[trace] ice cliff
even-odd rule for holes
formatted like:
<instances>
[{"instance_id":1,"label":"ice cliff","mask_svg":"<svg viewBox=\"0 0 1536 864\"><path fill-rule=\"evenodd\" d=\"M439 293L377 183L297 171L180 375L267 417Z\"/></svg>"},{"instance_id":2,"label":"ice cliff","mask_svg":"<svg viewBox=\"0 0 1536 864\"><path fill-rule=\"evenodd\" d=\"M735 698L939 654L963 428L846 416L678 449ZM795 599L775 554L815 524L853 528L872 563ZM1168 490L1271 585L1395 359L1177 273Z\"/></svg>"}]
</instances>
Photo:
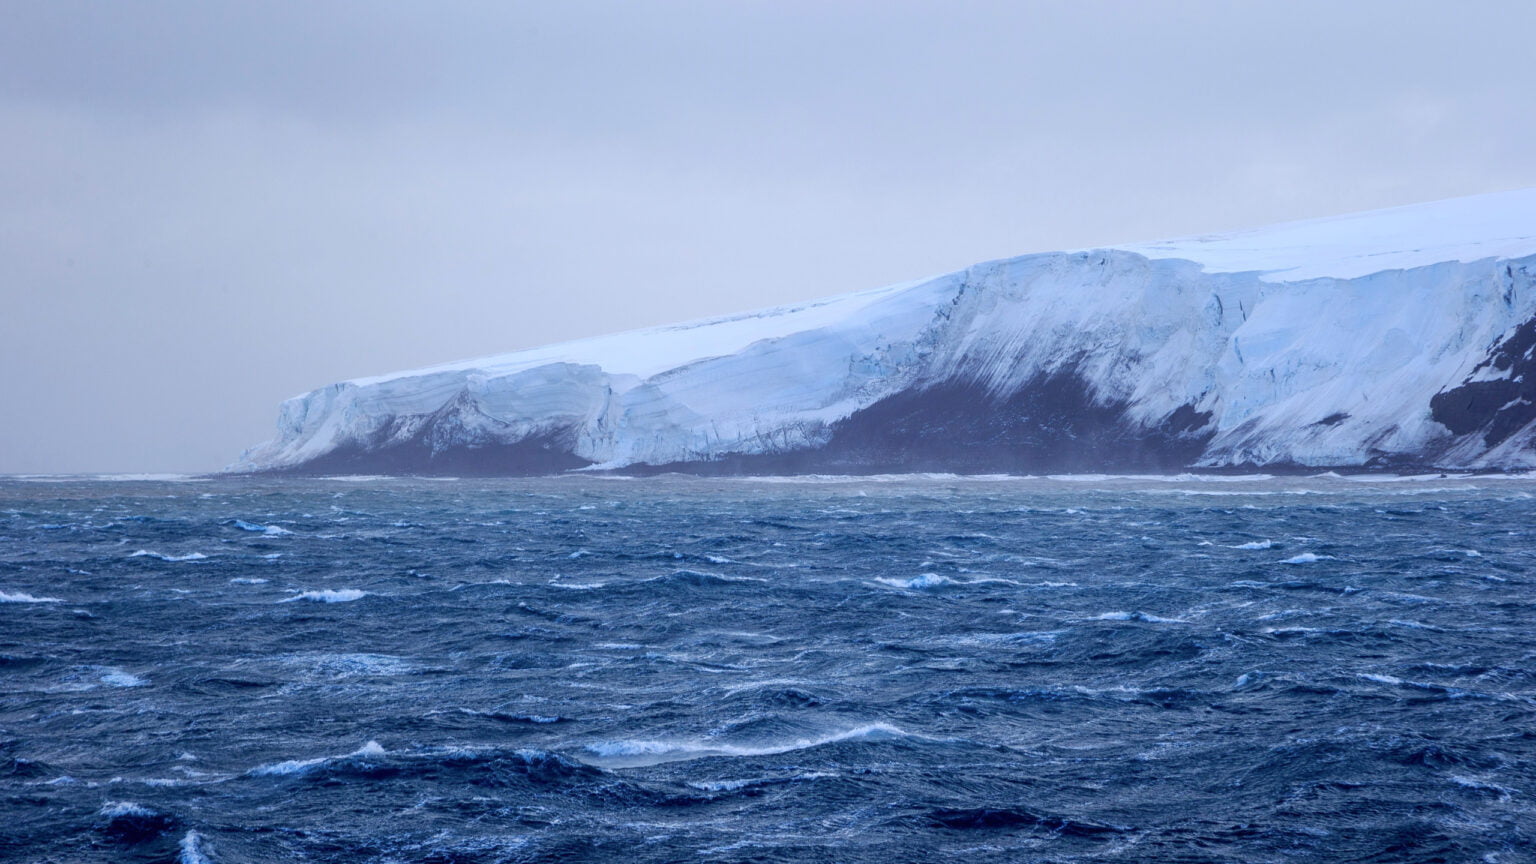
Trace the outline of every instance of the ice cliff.
<instances>
[{"instance_id":1,"label":"ice cliff","mask_svg":"<svg viewBox=\"0 0 1536 864\"><path fill-rule=\"evenodd\" d=\"M276 438L245 453L232 470L347 473L532 474L578 469L667 470L743 473L914 471L1009 472L1266 468L1422 467L1508 469L1536 466L1536 190L1521 190L1172 241L1012 257L923 281L751 313L609 336L330 385L283 403Z\"/></svg>"}]
</instances>

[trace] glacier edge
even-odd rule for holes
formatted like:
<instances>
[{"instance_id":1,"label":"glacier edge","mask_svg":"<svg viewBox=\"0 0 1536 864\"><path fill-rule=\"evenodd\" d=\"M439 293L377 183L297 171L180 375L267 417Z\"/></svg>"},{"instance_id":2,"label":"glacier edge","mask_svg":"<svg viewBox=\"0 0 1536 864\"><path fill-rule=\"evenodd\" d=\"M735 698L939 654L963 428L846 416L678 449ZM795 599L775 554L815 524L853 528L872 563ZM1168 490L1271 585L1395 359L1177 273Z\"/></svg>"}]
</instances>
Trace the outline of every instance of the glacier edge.
<instances>
[{"instance_id":1,"label":"glacier edge","mask_svg":"<svg viewBox=\"0 0 1536 864\"><path fill-rule=\"evenodd\" d=\"M284 402L276 439L248 450L230 470L351 473L524 474L573 470L861 473L940 470L1031 473L1076 470L1428 467L1495 470L1536 467L1536 234L1536 190L1301 223L1221 237L1122 248L1033 254L981 264L931 279L759 312L627 333L332 385ZM1301 261L1298 243L1327 243L1323 263ZM1438 220L1448 225L1439 244L1424 241ZM1362 261L1411 265L1370 271Z\"/></svg>"}]
</instances>

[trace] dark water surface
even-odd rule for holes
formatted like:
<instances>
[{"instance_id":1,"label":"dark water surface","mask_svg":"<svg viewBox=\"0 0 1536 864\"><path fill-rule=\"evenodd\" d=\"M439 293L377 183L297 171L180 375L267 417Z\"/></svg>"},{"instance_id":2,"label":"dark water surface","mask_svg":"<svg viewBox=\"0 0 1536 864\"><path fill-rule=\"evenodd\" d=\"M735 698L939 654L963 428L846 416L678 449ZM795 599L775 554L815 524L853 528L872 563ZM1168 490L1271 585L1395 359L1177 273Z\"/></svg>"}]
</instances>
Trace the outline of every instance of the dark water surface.
<instances>
[{"instance_id":1,"label":"dark water surface","mask_svg":"<svg viewBox=\"0 0 1536 864\"><path fill-rule=\"evenodd\" d=\"M769 481L644 480L0 482L0 859L7 861L359 862L706 861L1530 862L1536 838L1536 480L1475 478L1369 482L1324 477L1298 480L1128 479Z\"/></svg>"}]
</instances>

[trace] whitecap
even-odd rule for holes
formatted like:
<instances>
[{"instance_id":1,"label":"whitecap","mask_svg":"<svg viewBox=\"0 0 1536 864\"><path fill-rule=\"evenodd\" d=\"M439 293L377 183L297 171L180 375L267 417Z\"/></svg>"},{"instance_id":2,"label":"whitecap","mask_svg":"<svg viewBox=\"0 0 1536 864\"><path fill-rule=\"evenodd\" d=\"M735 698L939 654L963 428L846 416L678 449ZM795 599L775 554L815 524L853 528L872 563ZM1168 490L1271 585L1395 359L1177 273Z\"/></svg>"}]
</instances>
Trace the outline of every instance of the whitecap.
<instances>
[{"instance_id":1,"label":"whitecap","mask_svg":"<svg viewBox=\"0 0 1536 864\"><path fill-rule=\"evenodd\" d=\"M152 817L161 815L156 811L133 802L121 801L106 801L98 811L98 815L107 818L136 817Z\"/></svg>"},{"instance_id":2,"label":"whitecap","mask_svg":"<svg viewBox=\"0 0 1536 864\"><path fill-rule=\"evenodd\" d=\"M169 555L154 551L140 549L128 556L129 558L150 557L169 562L180 562L206 559L208 556L199 552L191 552L184 555Z\"/></svg>"},{"instance_id":3,"label":"whitecap","mask_svg":"<svg viewBox=\"0 0 1536 864\"><path fill-rule=\"evenodd\" d=\"M1513 793L1509 788L1468 777L1451 774L1448 778L1456 785L1470 790L1495 793L1501 801L1508 801Z\"/></svg>"},{"instance_id":4,"label":"whitecap","mask_svg":"<svg viewBox=\"0 0 1536 864\"><path fill-rule=\"evenodd\" d=\"M951 637L945 640L948 644L971 646L984 646L1014 644L1025 644L1047 642L1053 642L1065 631L1021 631L1001 633L980 633Z\"/></svg>"},{"instance_id":5,"label":"whitecap","mask_svg":"<svg viewBox=\"0 0 1536 864\"><path fill-rule=\"evenodd\" d=\"M21 592L11 593L0 591L0 603L34 604L39 603L57 603L62 602L60 599L48 597L38 597Z\"/></svg>"},{"instance_id":6,"label":"whitecap","mask_svg":"<svg viewBox=\"0 0 1536 864\"><path fill-rule=\"evenodd\" d=\"M236 577L229 580L230 584L243 584L247 585L266 584L269 580L264 578L246 577Z\"/></svg>"},{"instance_id":7,"label":"whitecap","mask_svg":"<svg viewBox=\"0 0 1536 864\"><path fill-rule=\"evenodd\" d=\"M178 860L179 864L213 864L212 860L204 851L202 836L196 830L189 830L179 843L180 854Z\"/></svg>"},{"instance_id":8,"label":"whitecap","mask_svg":"<svg viewBox=\"0 0 1536 864\"><path fill-rule=\"evenodd\" d=\"M838 774L830 772L809 772L783 777L763 777L710 781L690 781L687 785L693 788L710 792L735 791L746 788L809 781L820 779L838 777Z\"/></svg>"},{"instance_id":9,"label":"whitecap","mask_svg":"<svg viewBox=\"0 0 1536 864\"><path fill-rule=\"evenodd\" d=\"M364 590L350 589L330 589L305 591L291 597L276 602L282 603L300 601L335 603L355 601L369 594Z\"/></svg>"},{"instance_id":10,"label":"whitecap","mask_svg":"<svg viewBox=\"0 0 1536 864\"><path fill-rule=\"evenodd\" d=\"M416 663L406 658L390 655L366 653L319 653L291 655L280 659L284 665L305 669L327 679L354 677L403 675L419 671L421 667Z\"/></svg>"},{"instance_id":11,"label":"whitecap","mask_svg":"<svg viewBox=\"0 0 1536 864\"><path fill-rule=\"evenodd\" d=\"M747 744L736 744L694 740L624 740L595 742L585 746L586 757L583 761L605 768L641 767L665 763L715 757L751 757L775 755L837 743L860 741L884 741L908 739L928 740L885 723L871 723L815 737Z\"/></svg>"},{"instance_id":12,"label":"whitecap","mask_svg":"<svg viewBox=\"0 0 1536 864\"><path fill-rule=\"evenodd\" d=\"M1279 562L1279 563L1294 565L1307 564L1325 560L1337 560L1334 556L1326 555L1321 555L1310 552L1305 552Z\"/></svg>"},{"instance_id":13,"label":"whitecap","mask_svg":"<svg viewBox=\"0 0 1536 864\"><path fill-rule=\"evenodd\" d=\"M250 770L247 774L254 776L302 775L324 764L356 758L381 757L388 755L387 751L376 741L370 740L355 752L334 757L322 757L300 760L290 760L277 763L264 764Z\"/></svg>"},{"instance_id":14,"label":"whitecap","mask_svg":"<svg viewBox=\"0 0 1536 864\"><path fill-rule=\"evenodd\" d=\"M149 680L115 668L108 668L103 670L99 677L102 682L111 686L128 688L148 686Z\"/></svg>"},{"instance_id":15,"label":"whitecap","mask_svg":"<svg viewBox=\"0 0 1536 864\"><path fill-rule=\"evenodd\" d=\"M923 590L937 587L948 584L955 584L955 580L935 573L924 573L918 576L905 579L882 577L876 578L876 582L898 588L913 590Z\"/></svg>"},{"instance_id":16,"label":"whitecap","mask_svg":"<svg viewBox=\"0 0 1536 864\"><path fill-rule=\"evenodd\" d=\"M641 581L645 583L674 583L701 587L705 586L732 583L763 583L768 580L762 578L741 576L732 576L710 572L685 569L680 569L666 575L649 578Z\"/></svg>"},{"instance_id":17,"label":"whitecap","mask_svg":"<svg viewBox=\"0 0 1536 864\"><path fill-rule=\"evenodd\" d=\"M1275 545L1273 541L1266 539L1264 540L1254 541L1226 547L1237 550L1267 550L1273 548Z\"/></svg>"},{"instance_id":18,"label":"whitecap","mask_svg":"<svg viewBox=\"0 0 1536 864\"><path fill-rule=\"evenodd\" d=\"M1188 623L1185 619L1167 618L1140 611L1131 612L1119 611L1110 611L1084 620L1119 621L1133 621L1145 623Z\"/></svg>"}]
</instances>

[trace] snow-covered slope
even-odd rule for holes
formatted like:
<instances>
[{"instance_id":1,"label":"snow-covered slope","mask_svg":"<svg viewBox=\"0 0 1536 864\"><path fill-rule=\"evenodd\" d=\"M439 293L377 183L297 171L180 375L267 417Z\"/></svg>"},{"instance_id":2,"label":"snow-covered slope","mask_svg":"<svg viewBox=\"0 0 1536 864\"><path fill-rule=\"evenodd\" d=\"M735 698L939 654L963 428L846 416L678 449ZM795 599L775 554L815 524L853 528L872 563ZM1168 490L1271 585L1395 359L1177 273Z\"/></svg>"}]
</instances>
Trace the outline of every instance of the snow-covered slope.
<instances>
[{"instance_id":1,"label":"snow-covered slope","mask_svg":"<svg viewBox=\"0 0 1536 864\"><path fill-rule=\"evenodd\" d=\"M283 403L277 439L247 451L233 469L439 473L540 473L581 468L656 469L758 472L1159 470L1192 467L1430 465L1461 468L1536 467L1536 339L1536 190L1523 190L1295 223L1221 235L995 261L932 279L736 316L626 333L331 385Z\"/></svg>"}]
</instances>

